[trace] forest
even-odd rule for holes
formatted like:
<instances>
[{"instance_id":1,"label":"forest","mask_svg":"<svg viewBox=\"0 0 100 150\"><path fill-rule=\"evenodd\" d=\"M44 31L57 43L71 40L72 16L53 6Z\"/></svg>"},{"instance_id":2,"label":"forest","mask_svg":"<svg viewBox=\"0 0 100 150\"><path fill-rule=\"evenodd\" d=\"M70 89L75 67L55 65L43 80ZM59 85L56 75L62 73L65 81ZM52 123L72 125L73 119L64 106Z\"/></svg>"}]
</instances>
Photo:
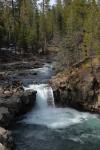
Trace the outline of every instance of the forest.
<instances>
[{"instance_id":1,"label":"forest","mask_svg":"<svg viewBox=\"0 0 100 150\"><path fill-rule=\"evenodd\" d=\"M41 53L47 53L48 51L48 43L56 36L58 36L61 42L60 43L61 45L60 54L63 58L63 63L61 60L62 65L64 66L65 65L69 66L78 61L79 61L85 57L94 55L100 53L100 1L92 0L57 0L55 5L50 5L50 0L44 0L40 2L37 0L0 0L0 50L4 47L8 48L12 46L14 49L16 53L34 53L32 54ZM62 60L62 58L58 58Z\"/></svg>"},{"instance_id":2,"label":"forest","mask_svg":"<svg viewBox=\"0 0 100 150\"><path fill-rule=\"evenodd\" d=\"M0 0L0 150L100 150L100 0Z\"/></svg>"}]
</instances>

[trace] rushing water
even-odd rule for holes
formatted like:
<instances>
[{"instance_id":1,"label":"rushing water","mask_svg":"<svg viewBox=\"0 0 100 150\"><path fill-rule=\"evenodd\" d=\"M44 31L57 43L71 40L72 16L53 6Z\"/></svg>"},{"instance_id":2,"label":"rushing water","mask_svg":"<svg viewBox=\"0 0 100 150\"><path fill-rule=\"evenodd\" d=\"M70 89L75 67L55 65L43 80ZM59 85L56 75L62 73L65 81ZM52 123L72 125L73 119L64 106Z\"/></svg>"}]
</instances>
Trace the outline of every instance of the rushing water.
<instances>
[{"instance_id":1,"label":"rushing water","mask_svg":"<svg viewBox=\"0 0 100 150\"><path fill-rule=\"evenodd\" d=\"M39 76L35 78L36 83L23 87L26 89L24 90L33 89L37 91L37 97L36 104L32 111L28 113L19 120L18 120L14 126L13 133L15 137L16 140L17 150L100 150L100 121L97 117L96 115L92 115L88 113L85 113L77 111L73 109L67 108L56 108L54 104L53 92L51 87L47 84L47 80L48 80L52 73L52 66L51 66L47 64L41 68L31 71L37 71Z\"/></svg>"}]
</instances>

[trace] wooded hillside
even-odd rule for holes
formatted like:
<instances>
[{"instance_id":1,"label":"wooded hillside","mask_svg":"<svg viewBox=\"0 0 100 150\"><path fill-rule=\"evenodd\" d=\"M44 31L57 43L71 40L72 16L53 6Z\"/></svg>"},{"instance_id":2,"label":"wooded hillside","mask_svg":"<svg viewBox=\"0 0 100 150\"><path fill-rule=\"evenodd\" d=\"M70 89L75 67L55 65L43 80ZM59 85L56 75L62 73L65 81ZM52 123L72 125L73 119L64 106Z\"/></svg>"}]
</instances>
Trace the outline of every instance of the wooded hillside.
<instances>
[{"instance_id":1,"label":"wooded hillside","mask_svg":"<svg viewBox=\"0 0 100 150\"><path fill-rule=\"evenodd\" d=\"M0 0L0 47L1 49L5 47L8 48L12 46L15 52L26 53L46 53L48 48L48 44L56 35L60 40L60 50L59 54L58 59L62 67L69 67L73 64L78 62L86 57L94 55L100 53L100 1L96 2L96 0L66 0L60 1L62 0L57 0L55 6L50 6L50 0L43 0L42 2L38 2L38 0Z\"/></svg>"}]
</instances>

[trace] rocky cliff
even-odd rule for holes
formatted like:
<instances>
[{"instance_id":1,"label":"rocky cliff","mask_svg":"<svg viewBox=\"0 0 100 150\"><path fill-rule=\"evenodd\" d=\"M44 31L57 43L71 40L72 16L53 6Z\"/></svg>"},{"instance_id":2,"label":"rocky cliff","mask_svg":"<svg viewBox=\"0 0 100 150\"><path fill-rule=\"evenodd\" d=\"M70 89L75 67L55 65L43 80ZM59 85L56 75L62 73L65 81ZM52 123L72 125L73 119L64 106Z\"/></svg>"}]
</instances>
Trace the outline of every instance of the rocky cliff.
<instances>
[{"instance_id":1,"label":"rocky cliff","mask_svg":"<svg viewBox=\"0 0 100 150\"><path fill-rule=\"evenodd\" d=\"M0 86L0 127L0 150L14 150L15 148L14 141L11 132L7 130L9 126L10 126L17 116L21 115L28 111L35 103L36 99L36 91L29 91L31 90L24 91L22 86L19 81L16 81L11 84L8 83L5 85Z\"/></svg>"},{"instance_id":2,"label":"rocky cliff","mask_svg":"<svg viewBox=\"0 0 100 150\"><path fill-rule=\"evenodd\" d=\"M61 106L65 107L68 106L73 107L79 110L84 111L88 111L96 113L100 113L100 64L99 60L97 64L97 60L95 64L94 62L94 67L95 77L91 72L91 68L88 63L84 65L85 64L81 64L81 66L72 68L67 72L61 72L57 74L52 78L50 82L53 88L55 103L57 106Z\"/></svg>"}]
</instances>

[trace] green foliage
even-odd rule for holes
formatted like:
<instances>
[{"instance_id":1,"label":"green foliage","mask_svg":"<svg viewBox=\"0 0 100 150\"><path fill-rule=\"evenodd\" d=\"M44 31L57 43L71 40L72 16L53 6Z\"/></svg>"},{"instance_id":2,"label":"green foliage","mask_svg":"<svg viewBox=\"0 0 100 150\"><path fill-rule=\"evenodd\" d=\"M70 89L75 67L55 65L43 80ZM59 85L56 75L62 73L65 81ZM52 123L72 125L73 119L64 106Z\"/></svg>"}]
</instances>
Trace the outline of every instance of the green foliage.
<instances>
[{"instance_id":1,"label":"green foliage","mask_svg":"<svg viewBox=\"0 0 100 150\"><path fill-rule=\"evenodd\" d=\"M68 68L74 64L79 62L83 59L88 56L91 56L97 53L97 51L100 55L100 20L100 5L97 4L95 0L91 1L81 0L74 0L67 3L64 0L64 7L62 7L62 11L60 12L63 12L62 15L64 22L64 27L63 42L60 54L58 57L60 61L60 64L62 64L62 67L66 67ZM62 56L61 54L62 52Z\"/></svg>"},{"instance_id":2,"label":"green foliage","mask_svg":"<svg viewBox=\"0 0 100 150\"><path fill-rule=\"evenodd\" d=\"M12 43L16 44L16 48L22 52L29 52L38 53L40 48L44 54L47 50L47 45L50 40L57 34L61 37L61 40L63 44L61 46L61 51L62 55L59 56L63 56L63 64L67 64L64 66L69 66L79 61L85 57L91 55L98 53L96 52L100 53L100 2L97 3L96 0L64 0L62 4L62 0L57 0L56 5L55 5L51 7L50 4L50 0L44 0L40 3L40 7L38 4L38 0L7 0L5 1L0 2L0 41L2 41L0 46L1 48L4 44L8 46L11 42ZM60 58L58 59L62 61L62 57Z\"/></svg>"}]
</instances>

